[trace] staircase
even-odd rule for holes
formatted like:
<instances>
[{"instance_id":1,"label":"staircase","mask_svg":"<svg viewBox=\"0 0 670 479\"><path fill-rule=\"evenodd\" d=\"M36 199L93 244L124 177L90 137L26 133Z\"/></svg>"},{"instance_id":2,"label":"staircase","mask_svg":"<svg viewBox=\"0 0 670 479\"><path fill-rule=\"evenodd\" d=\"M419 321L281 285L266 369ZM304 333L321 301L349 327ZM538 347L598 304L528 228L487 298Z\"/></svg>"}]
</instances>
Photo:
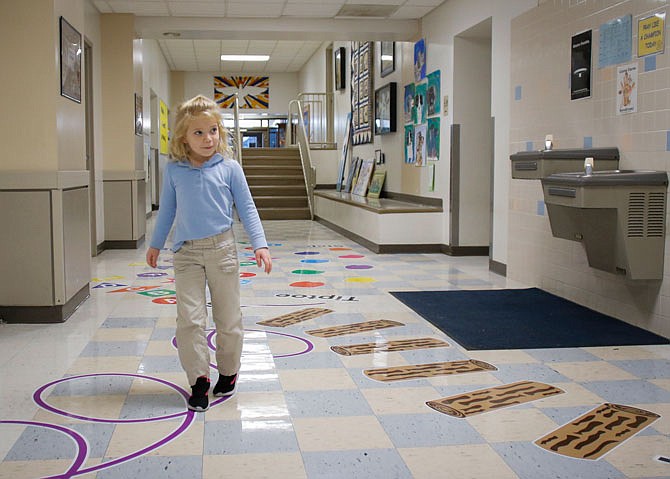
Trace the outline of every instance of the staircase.
<instances>
[{"instance_id":1,"label":"staircase","mask_svg":"<svg viewBox=\"0 0 670 479\"><path fill-rule=\"evenodd\" d=\"M307 219L311 218L300 156L298 148L246 148L242 150L242 161L243 169L261 220L284 220Z\"/></svg>"}]
</instances>

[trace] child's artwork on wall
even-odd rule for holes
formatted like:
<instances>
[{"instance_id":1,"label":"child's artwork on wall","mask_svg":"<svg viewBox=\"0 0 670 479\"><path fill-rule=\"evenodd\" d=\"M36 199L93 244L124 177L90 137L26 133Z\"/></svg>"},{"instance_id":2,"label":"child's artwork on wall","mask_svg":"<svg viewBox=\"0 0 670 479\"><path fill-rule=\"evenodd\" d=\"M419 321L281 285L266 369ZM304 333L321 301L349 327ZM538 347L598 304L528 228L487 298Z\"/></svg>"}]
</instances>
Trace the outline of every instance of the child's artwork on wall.
<instances>
[{"instance_id":1,"label":"child's artwork on wall","mask_svg":"<svg viewBox=\"0 0 670 479\"><path fill-rule=\"evenodd\" d=\"M419 82L426 77L426 52L425 41L426 40L422 39L415 43L414 48L414 74L415 82Z\"/></svg>"},{"instance_id":2,"label":"child's artwork on wall","mask_svg":"<svg viewBox=\"0 0 670 479\"><path fill-rule=\"evenodd\" d=\"M404 117L404 123L413 123L416 121L415 118L414 99L415 93L415 87L413 83L404 86L404 100L403 105Z\"/></svg>"},{"instance_id":3,"label":"child's artwork on wall","mask_svg":"<svg viewBox=\"0 0 670 479\"><path fill-rule=\"evenodd\" d=\"M356 184L351 194L362 196L366 196L367 191L372 175L374 168L374 159L364 159L361 167Z\"/></svg>"},{"instance_id":4,"label":"child's artwork on wall","mask_svg":"<svg viewBox=\"0 0 670 479\"><path fill-rule=\"evenodd\" d=\"M424 124L416 125L414 129L415 131L414 139L415 159L415 166L426 166L426 146L427 126L424 122Z\"/></svg>"},{"instance_id":5,"label":"child's artwork on wall","mask_svg":"<svg viewBox=\"0 0 670 479\"><path fill-rule=\"evenodd\" d=\"M426 100L427 116L437 115L440 111L440 107L441 87L440 88L441 78L440 71L438 70L427 75L427 85Z\"/></svg>"},{"instance_id":6,"label":"child's artwork on wall","mask_svg":"<svg viewBox=\"0 0 670 479\"><path fill-rule=\"evenodd\" d=\"M404 132L404 138L405 152L404 157L405 163L411 164L415 162L414 155L414 125L406 125Z\"/></svg>"},{"instance_id":7,"label":"child's artwork on wall","mask_svg":"<svg viewBox=\"0 0 670 479\"><path fill-rule=\"evenodd\" d=\"M240 102L239 109L269 109L269 76L214 76L214 99L219 106L224 109L233 108L235 100L235 95L237 92Z\"/></svg>"},{"instance_id":8,"label":"child's artwork on wall","mask_svg":"<svg viewBox=\"0 0 670 479\"><path fill-rule=\"evenodd\" d=\"M429 118L427 122L427 132L426 141L427 159L430 161L435 161L439 160L440 136L440 117Z\"/></svg>"},{"instance_id":9,"label":"child's artwork on wall","mask_svg":"<svg viewBox=\"0 0 670 479\"><path fill-rule=\"evenodd\" d=\"M427 83L423 83L415 86L415 100L416 124L425 123L427 114L426 101Z\"/></svg>"}]
</instances>

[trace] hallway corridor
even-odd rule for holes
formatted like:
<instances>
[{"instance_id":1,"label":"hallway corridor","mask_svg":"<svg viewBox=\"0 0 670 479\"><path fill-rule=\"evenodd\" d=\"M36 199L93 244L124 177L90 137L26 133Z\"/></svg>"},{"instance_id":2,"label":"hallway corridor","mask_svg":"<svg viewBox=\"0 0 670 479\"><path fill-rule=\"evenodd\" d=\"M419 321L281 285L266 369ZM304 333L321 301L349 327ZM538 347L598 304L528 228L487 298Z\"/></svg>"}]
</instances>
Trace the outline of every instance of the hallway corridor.
<instances>
[{"instance_id":1,"label":"hallway corridor","mask_svg":"<svg viewBox=\"0 0 670 479\"><path fill-rule=\"evenodd\" d=\"M252 262L242 228L236 225L240 263L241 299L246 335L237 395L214 399L207 413L193 413L185 408L189 389L177 357L174 336L175 315L172 253L164 251L155 270L144 264L145 250L108 250L92 260L91 296L64 324L0 324L0 478L76 477L89 478L316 478L601 479L670 478L670 346L610 347L546 350L467 351L393 297L388 291L515 288L526 287L489 272L487 257L454 257L438 254L377 255L314 221L264 221L273 261L273 272L267 277ZM649 411L661 416L598 459L574 459L540 448L535 441L606 403L624 405ZM439 412L425 405L429 401L505 385L519 381L538 381L562 390L561 394L461 418ZM365 370L473 359L492 365L492 369L387 382L367 376ZM346 331L334 327L355 324Z\"/></svg>"}]
</instances>

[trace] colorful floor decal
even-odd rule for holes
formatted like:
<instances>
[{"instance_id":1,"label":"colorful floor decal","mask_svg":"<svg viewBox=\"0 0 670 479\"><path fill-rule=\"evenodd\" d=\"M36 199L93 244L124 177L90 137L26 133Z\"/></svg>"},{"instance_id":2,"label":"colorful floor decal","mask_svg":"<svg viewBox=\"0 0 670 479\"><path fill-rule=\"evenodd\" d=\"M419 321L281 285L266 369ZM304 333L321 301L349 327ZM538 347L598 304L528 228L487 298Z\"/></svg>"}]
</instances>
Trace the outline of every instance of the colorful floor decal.
<instances>
[{"instance_id":1,"label":"colorful floor decal","mask_svg":"<svg viewBox=\"0 0 670 479\"><path fill-rule=\"evenodd\" d=\"M325 272L320 270L302 269L298 269L296 270L291 271L292 274L300 274L309 275L322 274Z\"/></svg>"},{"instance_id":2,"label":"colorful floor decal","mask_svg":"<svg viewBox=\"0 0 670 479\"><path fill-rule=\"evenodd\" d=\"M439 412L460 418L471 416L506 407L533 401L558 394L563 394L563 390L547 384L526 380L500 386L479 390L426 402L428 406Z\"/></svg>"},{"instance_id":3,"label":"colorful floor decal","mask_svg":"<svg viewBox=\"0 0 670 479\"><path fill-rule=\"evenodd\" d=\"M325 285L325 283L321 282L299 281L298 282L294 282L288 285L294 287L307 288L320 287Z\"/></svg>"},{"instance_id":4,"label":"colorful floor decal","mask_svg":"<svg viewBox=\"0 0 670 479\"><path fill-rule=\"evenodd\" d=\"M388 320L376 320L364 322L348 324L340 326L331 327L307 331L305 332L308 334L319 337L332 337L346 335L399 326L404 326L404 324L396 321Z\"/></svg>"},{"instance_id":5,"label":"colorful floor decal","mask_svg":"<svg viewBox=\"0 0 670 479\"><path fill-rule=\"evenodd\" d=\"M596 460L660 418L658 414L645 410L625 405L604 403L556 430L535 441L535 444L542 448L555 453L574 458Z\"/></svg>"},{"instance_id":6,"label":"colorful floor decal","mask_svg":"<svg viewBox=\"0 0 670 479\"><path fill-rule=\"evenodd\" d=\"M325 308L307 308L296 312L286 314L267 320L257 322L259 325L275 327L284 327L306 321L333 312L333 310Z\"/></svg>"},{"instance_id":7,"label":"colorful floor decal","mask_svg":"<svg viewBox=\"0 0 670 479\"><path fill-rule=\"evenodd\" d=\"M349 265L345 266L346 269L357 270L362 270L371 269L374 267L370 265L365 265L351 264L353 265Z\"/></svg>"},{"instance_id":8,"label":"colorful floor decal","mask_svg":"<svg viewBox=\"0 0 670 479\"><path fill-rule=\"evenodd\" d=\"M338 256L338 258L345 259L357 259L365 257L363 256L365 255L354 254L350 254L348 255L344 255Z\"/></svg>"},{"instance_id":9,"label":"colorful floor decal","mask_svg":"<svg viewBox=\"0 0 670 479\"><path fill-rule=\"evenodd\" d=\"M313 264L326 263L330 261L326 259L303 259L299 261L302 263L311 264Z\"/></svg>"},{"instance_id":10,"label":"colorful floor decal","mask_svg":"<svg viewBox=\"0 0 670 479\"><path fill-rule=\"evenodd\" d=\"M382 352L393 352L422 349L449 347L449 343L439 339L426 337L417 339L399 340L378 343L374 342L357 344L345 346L332 346L331 350L338 354L346 356L361 355Z\"/></svg>"},{"instance_id":11,"label":"colorful floor decal","mask_svg":"<svg viewBox=\"0 0 670 479\"><path fill-rule=\"evenodd\" d=\"M371 379L383 382L390 382L437 376L451 375L487 371L496 371L497 367L485 362L471 359L469 360L442 362L404 366L364 370L364 374Z\"/></svg>"},{"instance_id":12,"label":"colorful floor decal","mask_svg":"<svg viewBox=\"0 0 670 479\"><path fill-rule=\"evenodd\" d=\"M350 283L370 283L375 282L375 279L370 277L352 277L354 278L349 278L345 279L345 282Z\"/></svg>"}]
</instances>

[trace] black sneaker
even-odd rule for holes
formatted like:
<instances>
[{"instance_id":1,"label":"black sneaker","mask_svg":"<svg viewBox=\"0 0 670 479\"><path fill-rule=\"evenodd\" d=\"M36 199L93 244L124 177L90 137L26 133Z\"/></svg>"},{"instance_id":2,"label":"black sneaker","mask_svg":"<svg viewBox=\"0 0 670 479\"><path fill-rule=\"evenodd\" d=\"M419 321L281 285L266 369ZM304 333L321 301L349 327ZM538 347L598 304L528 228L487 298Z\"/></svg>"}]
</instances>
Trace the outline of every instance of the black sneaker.
<instances>
[{"instance_id":1,"label":"black sneaker","mask_svg":"<svg viewBox=\"0 0 670 479\"><path fill-rule=\"evenodd\" d=\"M208 393L210 385L210 379L204 376L202 376L197 378L195 385L191 386L192 394L188 401L188 409L199 412L205 412L209 407Z\"/></svg>"},{"instance_id":2,"label":"black sneaker","mask_svg":"<svg viewBox=\"0 0 670 479\"><path fill-rule=\"evenodd\" d=\"M230 396L234 394L236 390L237 380L237 374L230 376L226 376L219 373L219 378L213 390L214 396L219 397Z\"/></svg>"}]
</instances>

